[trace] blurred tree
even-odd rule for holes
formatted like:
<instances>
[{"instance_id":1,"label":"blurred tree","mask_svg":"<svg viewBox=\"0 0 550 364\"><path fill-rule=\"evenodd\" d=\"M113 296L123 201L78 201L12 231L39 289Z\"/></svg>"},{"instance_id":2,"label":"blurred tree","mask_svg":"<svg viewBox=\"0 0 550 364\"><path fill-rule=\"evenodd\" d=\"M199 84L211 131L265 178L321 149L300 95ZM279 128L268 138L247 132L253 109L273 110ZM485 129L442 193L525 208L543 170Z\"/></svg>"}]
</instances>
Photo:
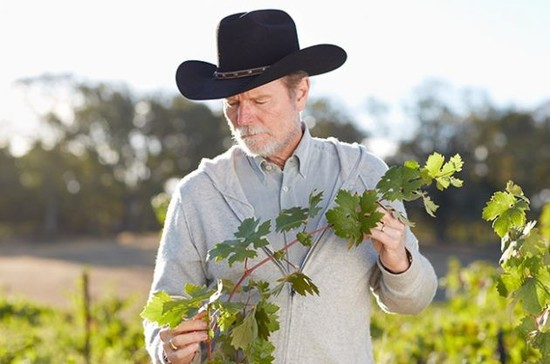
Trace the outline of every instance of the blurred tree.
<instances>
[{"instance_id":1,"label":"blurred tree","mask_svg":"<svg viewBox=\"0 0 550 364\"><path fill-rule=\"evenodd\" d=\"M429 155L435 151L444 155L446 159L457 153L461 155L468 166L468 157L471 141L469 124L455 111L449 101L442 97L447 95L446 88L448 86L438 81L429 81L416 89L412 105L407 107L407 111L416 124L415 132L410 139L402 142L397 154L389 163L401 163L408 159L426 160ZM429 224L435 233L436 241L445 241L447 237L447 228L456 217L465 214L463 210L459 209L462 190L452 190L441 193L433 187L429 192L440 207L437 211L437 222L427 219L420 204L413 204L410 213L415 221L424 220L423 225Z\"/></svg>"},{"instance_id":2,"label":"blurred tree","mask_svg":"<svg viewBox=\"0 0 550 364\"><path fill-rule=\"evenodd\" d=\"M537 121L531 113L510 110L475 122L477 132L473 152L473 174L476 179L484 178L487 184L498 190L498 186L505 186L508 180L513 180L523 188L533 201L532 207L534 216L538 216L542 205L545 201L537 201L538 195L550 192L550 113Z\"/></svg>"},{"instance_id":3,"label":"blurred tree","mask_svg":"<svg viewBox=\"0 0 550 364\"><path fill-rule=\"evenodd\" d=\"M202 158L215 156L230 146L232 142L224 117L203 104L192 103L177 95L137 95L123 85L85 83L68 76L46 76L22 81L28 88L28 93L42 101L50 100L46 107L36 107L36 111L45 126L27 155L17 158L10 155L6 147L0 147L0 231L4 226L33 232L110 233L124 230L145 231L160 227L151 206L151 198L164 190L167 181L181 178L196 168ZM478 222L487 229L487 236L494 236L480 219L484 202L510 179L523 186L532 199L541 202L531 204L535 211L550 195L550 106L544 106L532 112L512 110L497 110L483 98L460 105L443 84L430 82L417 89L408 112L418 125L414 134L400 145L399 151L388 163L401 163L407 159L423 160L435 150L448 157L459 152L465 161L464 172L465 188L442 194L430 191L439 206L437 224L432 220L422 221L422 225L432 226L439 239L443 241L452 237L450 230L462 224L467 232L468 239L476 239L477 230L467 228ZM341 107L327 99L312 99L303 114L313 136L324 137L333 136L346 142L361 142L368 136ZM420 205L413 205L409 207L412 220L419 221L426 219ZM384 115L383 105L372 101L366 105Z\"/></svg>"},{"instance_id":4,"label":"blurred tree","mask_svg":"<svg viewBox=\"0 0 550 364\"><path fill-rule=\"evenodd\" d=\"M0 237L11 234L16 230L24 230L24 226L25 220L20 212L23 209L27 209L30 207L22 202L27 201L28 193L27 189L21 184L19 171L18 160L10 154L9 147L4 146L0 148Z\"/></svg>"},{"instance_id":5,"label":"blurred tree","mask_svg":"<svg viewBox=\"0 0 550 364\"><path fill-rule=\"evenodd\" d=\"M316 137L326 138L327 137L334 137L342 141L351 143L355 142L360 143L367 137L367 133L359 129L356 124L344 110L338 105L325 98L312 99L304 112L304 119L306 123L310 128L311 134Z\"/></svg>"},{"instance_id":6,"label":"blurred tree","mask_svg":"<svg viewBox=\"0 0 550 364\"><path fill-rule=\"evenodd\" d=\"M425 219L419 205L413 205L410 209L414 219L424 219L423 224L429 224L435 232L435 238L440 242L452 239L450 231L458 226L462 227L464 237L469 240L482 239L491 235L486 227L472 228L479 221L485 201L511 179L522 185L527 192L537 196L550 187L550 132L548 116L539 116L540 121L535 121L533 113L511 110L496 110L487 100L480 98L477 103L460 104L457 97L451 97L449 90L442 84L429 82L416 91L413 103L408 110L417 124L416 130L410 139L401 143L399 151L391 162L400 163L407 159L424 160L432 151L438 151L447 157L459 153L465 161L464 169L461 175L464 180L464 188L443 194L436 190L429 192L440 207L437 213L437 222Z\"/></svg>"},{"instance_id":7,"label":"blurred tree","mask_svg":"<svg viewBox=\"0 0 550 364\"><path fill-rule=\"evenodd\" d=\"M37 206L45 218L44 231L51 232L73 230L95 233L114 232L123 230L144 231L159 228L150 204L151 197L162 191L168 178L181 178L195 168L202 157L215 155L222 151L229 138L221 116L213 113L207 106L188 102L179 97L169 97L142 95L138 97L123 86L79 83L64 76L62 92L70 97L64 99L62 113L55 104L40 116L52 136L47 149L36 146L23 158L22 173L27 174L34 187L40 186L40 197L45 202ZM38 87L50 94L60 92L59 81L52 77L24 80L28 87Z\"/></svg>"}]
</instances>

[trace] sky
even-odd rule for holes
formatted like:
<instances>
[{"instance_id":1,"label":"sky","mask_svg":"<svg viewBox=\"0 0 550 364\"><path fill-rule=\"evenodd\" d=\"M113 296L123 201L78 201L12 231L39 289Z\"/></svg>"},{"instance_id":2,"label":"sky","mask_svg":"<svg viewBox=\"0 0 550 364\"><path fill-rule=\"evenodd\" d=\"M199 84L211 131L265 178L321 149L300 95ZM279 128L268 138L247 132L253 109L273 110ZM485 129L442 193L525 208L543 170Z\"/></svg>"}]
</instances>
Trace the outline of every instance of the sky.
<instances>
[{"instance_id":1,"label":"sky","mask_svg":"<svg viewBox=\"0 0 550 364\"><path fill-rule=\"evenodd\" d=\"M301 47L324 43L338 44L348 52L348 61L338 70L312 78L312 97L330 97L359 120L360 126L368 130L377 130L376 121L364 115L366 100L372 98L384 103L390 111L385 120L386 137L396 139L405 138L412 130L405 124L400 110L417 87L428 80L440 80L455 90L473 89L483 91L495 105L532 109L550 99L550 1L544 0L369 0L309 1L287 0L272 1L262 0L143 1L107 0L82 1L76 0L0 0L0 142L8 140L17 145L35 135L38 124L33 112L39 102L17 84L16 80L47 74L72 74L81 79L93 82L123 82L137 92L163 91L177 93L174 77L177 66L185 60L193 59L216 63L216 28L220 19L229 14L264 8L278 8L287 11L296 22Z\"/></svg>"}]
</instances>

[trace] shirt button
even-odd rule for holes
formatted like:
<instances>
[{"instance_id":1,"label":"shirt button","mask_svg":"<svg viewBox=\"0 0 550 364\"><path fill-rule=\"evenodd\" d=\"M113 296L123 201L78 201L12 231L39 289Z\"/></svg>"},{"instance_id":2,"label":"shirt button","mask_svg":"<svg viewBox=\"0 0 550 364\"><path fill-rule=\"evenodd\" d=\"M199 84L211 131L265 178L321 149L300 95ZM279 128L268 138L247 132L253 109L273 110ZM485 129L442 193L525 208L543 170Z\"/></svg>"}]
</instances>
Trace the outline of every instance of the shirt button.
<instances>
[{"instance_id":1,"label":"shirt button","mask_svg":"<svg viewBox=\"0 0 550 364\"><path fill-rule=\"evenodd\" d=\"M282 189L284 192L288 192L289 188L287 186L283 186Z\"/></svg>"},{"instance_id":2,"label":"shirt button","mask_svg":"<svg viewBox=\"0 0 550 364\"><path fill-rule=\"evenodd\" d=\"M265 170L267 171L271 171L273 169L272 165L268 164L265 165Z\"/></svg>"}]
</instances>

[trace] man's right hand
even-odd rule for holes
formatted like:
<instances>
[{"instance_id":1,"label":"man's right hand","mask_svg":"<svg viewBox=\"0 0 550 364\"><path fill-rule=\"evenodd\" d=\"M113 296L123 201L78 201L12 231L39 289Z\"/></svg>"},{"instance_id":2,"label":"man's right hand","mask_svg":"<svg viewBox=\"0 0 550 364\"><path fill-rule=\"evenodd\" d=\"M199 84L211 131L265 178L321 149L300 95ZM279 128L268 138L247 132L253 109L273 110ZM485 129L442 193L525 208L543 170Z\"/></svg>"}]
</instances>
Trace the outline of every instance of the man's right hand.
<instances>
[{"instance_id":1,"label":"man's right hand","mask_svg":"<svg viewBox=\"0 0 550 364\"><path fill-rule=\"evenodd\" d=\"M160 338L163 344L164 351L169 362L173 364L187 364L191 363L196 353L200 351L200 343L208 340L208 324L203 320L204 313L198 315L192 319L182 321L178 326L173 329L167 328L162 329L159 333Z\"/></svg>"}]
</instances>

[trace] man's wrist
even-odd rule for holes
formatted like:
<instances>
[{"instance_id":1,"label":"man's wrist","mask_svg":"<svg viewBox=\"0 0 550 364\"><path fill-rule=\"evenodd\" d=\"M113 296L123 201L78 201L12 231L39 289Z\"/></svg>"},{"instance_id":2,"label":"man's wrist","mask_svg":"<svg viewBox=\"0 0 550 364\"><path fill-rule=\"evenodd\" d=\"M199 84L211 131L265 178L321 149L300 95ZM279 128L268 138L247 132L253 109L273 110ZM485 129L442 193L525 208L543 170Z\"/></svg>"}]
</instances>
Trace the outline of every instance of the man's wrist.
<instances>
[{"instance_id":1,"label":"man's wrist","mask_svg":"<svg viewBox=\"0 0 550 364\"><path fill-rule=\"evenodd\" d=\"M382 260L382 259L379 258L381 266L386 270L391 273L394 274L398 274L406 272L410 267L412 264L412 256L409 251L405 247L406 258L407 256L407 263L405 268L405 266L401 269L391 269L384 264Z\"/></svg>"}]
</instances>

